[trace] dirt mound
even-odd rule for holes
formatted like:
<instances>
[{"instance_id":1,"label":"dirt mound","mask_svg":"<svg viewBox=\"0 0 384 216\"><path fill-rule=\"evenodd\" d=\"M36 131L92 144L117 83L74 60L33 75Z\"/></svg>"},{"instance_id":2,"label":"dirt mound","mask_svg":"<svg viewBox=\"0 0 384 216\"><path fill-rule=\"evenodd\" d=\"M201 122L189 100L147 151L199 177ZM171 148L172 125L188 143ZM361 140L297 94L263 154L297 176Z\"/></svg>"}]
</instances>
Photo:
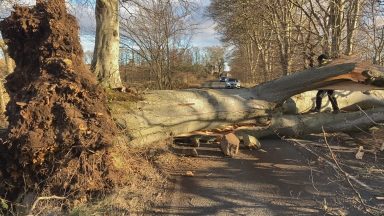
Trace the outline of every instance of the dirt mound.
<instances>
[{"instance_id":1,"label":"dirt mound","mask_svg":"<svg viewBox=\"0 0 384 216\"><path fill-rule=\"evenodd\" d=\"M75 18L67 13L64 0L51 0L49 1L37 1L37 5L31 8L16 6L10 17L0 23L2 34L7 43L11 57L16 60L16 68L14 73L7 77L6 87L11 99L7 107L7 114L9 118L9 129L8 141L4 142L2 146L1 160L0 185L1 194L16 194L23 188L36 191L47 190L52 194L76 197L82 197L94 192L99 192L113 187L119 177L112 158L113 152L112 141L118 132L106 107L106 100L105 93L97 84L96 80L83 62L83 53L79 40L79 28Z\"/></svg>"}]
</instances>

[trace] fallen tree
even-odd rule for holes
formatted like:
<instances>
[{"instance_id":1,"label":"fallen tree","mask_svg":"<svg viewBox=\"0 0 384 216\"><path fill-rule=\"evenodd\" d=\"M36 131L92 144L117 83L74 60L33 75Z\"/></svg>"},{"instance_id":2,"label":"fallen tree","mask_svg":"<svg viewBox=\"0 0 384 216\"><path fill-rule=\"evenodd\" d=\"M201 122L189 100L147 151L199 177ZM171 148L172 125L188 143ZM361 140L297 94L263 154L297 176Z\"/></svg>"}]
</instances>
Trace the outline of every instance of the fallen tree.
<instances>
[{"instance_id":1,"label":"fallen tree","mask_svg":"<svg viewBox=\"0 0 384 216\"><path fill-rule=\"evenodd\" d=\"M142 95L143 100L137 101L114 101L109 104L113 117L129 140L130 144L140 146L164 139L200 130L205 130L232 125L263 125L265 130L269 130L265 125L265 119L282 111L279 108L288 98L306 91L317 89L335 89L354 90L359 89L368 90L384 88L383 81L384 74L379 67L361 62L355 59L342 59L327 66L305 70L273 81L262 84L250 89L229 90L225 89L197 89L173 91L153 91ZM370 101L357 96L346 104L353 104L360 101ZM381 96L376 97L368 97L382 106ZM314 119L320 118L324 114L310 115ZM313 98L303 97L303 101L309 101ZM280 122L280 127L285 127L284 122ZM276 126L270 125L272 130ZM308 134L313 132L307 129ZM321 127L321 122L317 125Z\"/></svg>"},{"instance_id":2,"label":"fallen tree","mask_svg":"<svg viewBox=\"0 0 384 216\"><path fill-rule=\"evenodd\" d=\"M367 110L380 107L384 107L384 92L380 90L364 91L336 91L335 94L340 109L347 111L357 111L361 109ZM290 98L284 102L282 112L285 114L296 114L305 113L309 111L315 107L315 96L317 93L317 91L308 91L294 96ZM322 110L327 111L332 109L330 102L327 97L323 97L323 103Z\"/></svg>"},{"instance_id":3,"label":"fallen tree","mask_svg":"<svg viewBox=\"0 0 384 216\"><path fill-rule=\"evenodd\" d=\"M302 115L285 115L279 114L271 116L268 126L264 126L240 127L236 128L236 132L239 136L246 134L261 137L277 134L281 136L295 137L299 137L303 135L315 133L322 133L323 130L330 133L339 132L358 132L365 131L373 126L383 126L380 122L384 122L384 107L367 110L366 111L362 110L354 112L334 114L330 113L322 113Z\"/></svg>"},{"instance_id":4,"label":"fallen tree","mask_svg":"<svg viewBox=\"0 0 384 216\"><path fill-rule=\"evenodd\" d=\"M233 125L246 125L264 130L297 135L314 132L326 124L335 125L331 121L322 122L328 114L318 114L309 116L307 120L299 116L279 116L279 109L288 98L303 92L319 88L353 90L357 87L366 90L384 88L384 74L380 68L352 59L335 62L331 65L299 72L249 89L232 90L222 89L196 89L173 91L154 91L145 93L133 100L115 100L108 103L110 113L107 109L107 102L104 91L97 85L96 80L86 68L82 59L83 53L79 42L77 25L74 18L65 12L65 0L38 1L34 8L17 7L10 17L1 22L0 26L3 36L7 40L10 56L16 60L16 68L14 73L7 77L6 87L11 99L7 107L7 113L9 117L8 140L0 146L0 157L3 163L0 169L0 176L4 177L0 183L0 193L16 192L26 185L28 190L41 190L41 184L48 185L51 193L68 195L78 198L87 194L109 189L116 185L123 177L118 171L125 168L124 161L116 159L116 155L124 153L115 148L117 136L127 142L126 145L144 145L194 131ZM335 121L343 122L345 117L364 120L355 122L359 125L367 123L367 116L371 115L375 121L381 121L381 109L366 113L334 115ZM300 132L303 121L311 126ZM115 123L123 130L119 137ZM308 123L321 117L317 124ZM294 128L292 133L284 128Z\"/></svg>"}]
</instances>

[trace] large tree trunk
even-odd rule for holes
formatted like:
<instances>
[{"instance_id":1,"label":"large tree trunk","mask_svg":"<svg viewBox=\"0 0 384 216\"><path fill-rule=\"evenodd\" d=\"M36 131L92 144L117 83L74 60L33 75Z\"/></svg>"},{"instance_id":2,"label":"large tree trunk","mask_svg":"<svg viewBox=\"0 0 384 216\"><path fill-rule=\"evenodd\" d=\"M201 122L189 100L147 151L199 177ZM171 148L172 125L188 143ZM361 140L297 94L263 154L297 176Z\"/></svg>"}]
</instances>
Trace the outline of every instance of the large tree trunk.
<instances>
[{"instance_id":1,"label":"large tree trunk","mask_svg":"<svg viewBox=\"0 0 384 216\"><path fill-rule=\"evenodd\" d=\"M321 88L351 88L350 84L367 86L371 88L384 88L383 79L384 75L374 67L368 66L364 67L352 62L341 64L331 65L319 68L311 69L275 80L249 89L231 90L221 89L217 90L211 89L197 89L174 91L156 91L145 94L142 101L131 102L123 101L115 101L110 104L112 114L119 126L124 129L130 143L134 145L145 145L163 139L199 130L204 130L237 124L258 125L260 119L270 115L276 107L292 96L310 90ZM366 69L376 72L367 73ZM376 83L371 82L375 76Z\"/></svg>"},{"instance_id":2,"label":"large tree trunk","mask_svg":"<svg viewBox=\"0 0 384 216\"><path fill-rule=\"evenodd\" d=\"M109 88L118 88L122 86L119 69L119 17L118 12L119 0L97 0L95 13L96 17L96 39L94 51L94 55L92 61L92 70L96 75L99 81L104 87Z\"/></svg>"},{"instance_id":3,"label":"large tree trunk","mask_svg":"<svg viewBox=\"0 0 384 216\"><path fill-rule=\"evenodd\" d=\"M340 109L347 111L357 111L361 109L371 109L379 107L384 107L384 92L380 90L375 91L336 91L335 94ZM315 97L318 91L309 91L294 96L289 99L283 104L283 108L282 112L285 114L295 114L304 113L309 111L315 107ZM323 102L322 111L332 110L332 107L328 97L324 97Z\"/></svg>"},{"instance_id":4,"label":"large tree trunk","mask_svg":"<svg viewBox=\"0 0 384 216\"><path fill-rule=\"evenodd\" d=\"M302 115L276 115L271 117L269 127L262 127L258 126L250 127L238 128L236 132L239 135L247 134L259 137L267 136L275 134L278 134L282 136L291 136L296 137L313 133L322 133L324 131L332 133L333 132L351 132L358 131L360 132L367 129L373 125L375 125L379 122L384 122L384 107L363 111L359 111L348 113L341 113L336 115L331 113L322 113Z\"/></svg>"}]
</instances>

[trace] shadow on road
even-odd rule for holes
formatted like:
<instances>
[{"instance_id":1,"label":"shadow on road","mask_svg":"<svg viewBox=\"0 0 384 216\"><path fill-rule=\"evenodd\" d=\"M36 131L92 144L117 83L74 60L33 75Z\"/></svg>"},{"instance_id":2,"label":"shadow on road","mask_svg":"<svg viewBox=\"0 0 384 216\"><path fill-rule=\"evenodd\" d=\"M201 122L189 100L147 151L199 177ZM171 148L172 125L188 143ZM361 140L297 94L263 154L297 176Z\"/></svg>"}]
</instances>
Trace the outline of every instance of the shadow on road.
<instances>
[{"instance_id":1,"label":"shadow on road","mask_svg":"<svg viewBox=\"0 0 384 216\"><path fill-rule=\"evenodd\" d=\"M235 158L223 158L215 144L206 144L198 148L199 158L199 167L193 170L195 177L175 176L176 184L173 195L168 205L157 209L156 214L173 215L313 215L324 214L324 208L325 202L328 209L341 207L336 197L336 193L343 193L339 189L336 182L332 182L332 176L326 173L318 165L316 168L311 166L313 158L295 148L290 144L280 140L266 140L262 142L264 151L241 149L240 154ZM354 211L343 207L342 211L350 213Z\"/></svg>"}]
</instances>

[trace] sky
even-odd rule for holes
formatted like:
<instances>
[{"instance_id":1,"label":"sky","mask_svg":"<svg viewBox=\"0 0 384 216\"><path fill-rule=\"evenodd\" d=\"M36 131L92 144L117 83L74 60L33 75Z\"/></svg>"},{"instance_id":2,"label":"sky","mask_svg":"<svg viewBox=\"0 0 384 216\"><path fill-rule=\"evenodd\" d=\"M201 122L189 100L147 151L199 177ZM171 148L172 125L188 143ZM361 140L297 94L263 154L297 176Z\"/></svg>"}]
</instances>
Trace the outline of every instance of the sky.
<instances>
[{"instance_id":1,"label":"sky","mask_svg":"<svg viewBox=\"0 0 384 216\"><path fill-rule=\"evenodd\" d=\"M193 35L191 42L191 46L203 47L221 45L221 43L219 39L219 35L214 30L215 25L214 21L204 15L206 7L210 5L210 0L193 0L197 4L199 8L198 12L195 16L194 19L198 26ZM75 15L79 21L81 33L81 41L85 52L86 51L93 51L94 43L94 34L96 26L93 8L85 7L78 7L70 9L71 13Z\"/></svg>"},{"instance_id":2,"label":"sky","mask_svg":"<svg viewBox=\"0 0 384 216\"><path fill-rule=\"evenodd\" d=\"M194 34L192 39L193 39L192 43L196 46L203 47L215 45L221 45L221 43L219 39L219 36L214 29L215 25L214 21L204 15L206 9L209 5L210 4L210 0L195 0L196 4L198 5L200 9L198 14L197 15L196 20L197 20L199 24L195 34Z\"/></svg>"},{"instance_id":3,"label":"sky","mask_svg":"<svg viewBox=\"0 0 384 216\"><path fill-rule=\"evenodd\" d=\"M198 12L194 18L198 26L193 35L191 42L191 46L203 47L221 45L218 34L214 30L215 25L213 21L205 16L204 15L206 7L210 5L210 0L190 0L195 2L199 8ZM94 45L94 34L96 26L93 7L81 6L77 5L76 7L69 6L70 12L76 16L79 22L81 34L80 37L83 48L85 52L89 51L93 51ZM30 5L35 4L35 0L12 0L21 4L28 4ZM10 9L5 9L7 10L0 11L0 17L5 17L7 13L9 13ZM0 5L1 3L2 0L0 0Z\"/></svg>"}]
</instances>

